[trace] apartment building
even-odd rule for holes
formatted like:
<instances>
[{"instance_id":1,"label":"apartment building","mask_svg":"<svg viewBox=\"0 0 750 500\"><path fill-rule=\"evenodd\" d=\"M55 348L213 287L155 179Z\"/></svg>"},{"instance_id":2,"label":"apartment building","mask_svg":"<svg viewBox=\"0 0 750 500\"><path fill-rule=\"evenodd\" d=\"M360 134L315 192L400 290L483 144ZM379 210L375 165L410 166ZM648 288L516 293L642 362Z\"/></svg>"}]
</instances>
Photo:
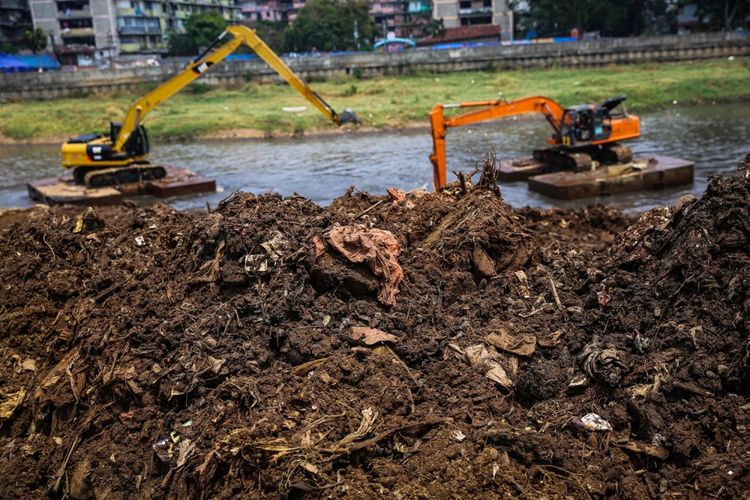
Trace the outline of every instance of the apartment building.
<instances>
[{"instance_id":1,"label":"apartment building","mask_svg":"<svg viewBox=\"0 0 750 500\"><path fill-rule=\"evenodd\" d=\"M185 22L191 15L206 12L217 12L231 22L238 21L241 17L240 8L234 0L30 0L33 24L51 34L55 42L55 50L66 63L89 65L122 54L160 53L167 51L167 32L183 32Z\"/></svg>"},{"instance_id":2,"label":"apartment building","mask_svg":"<svg viewBox=\"0 0 750 500\"><path fill-rule=\"evenodd\" d=\"M250 21L258 21L281 22L290 24L296 17L298 12L303 8L305 4L304 0L249 0L240 3L241 12L244 19Z\"/></svg>"},{"instance_id":3,"label":"apartment building","mask_svg":"<svg viewBox=\"0 0 750 500\"><path fill-rule=\"evenodd\" d=\"M0 44L9 44L16 45L23 39L23 35L25 31L31 28L31 19L30 12L27 0L0 0Z\"/></svg>"},{"instance_id":4,"label":"apartment building","mask_svg":"<svg viewBox=\"0 0 750 500\"><path fill-rule=\"evenodd\" d=\"M513 27L513 14L506 0L433 0L432 14L434 19L443 19L444 27L449 28L476 25L500 25L501 39L506 40L512 39Z\"/></svg>"},{"instance_id":5,"label":"apartment building","mask_svg":"<svg viewBox=\"0 0 750 500\"><path fill-rule=\"evenodd\" d=\"M397 0L372 0L370 4L370 14L374 21L378 31L383 37L392 32L397 37L418 37L423 35L423 26L430 23L431 17L432 5L430 0L413 0L409 1Z\"/></svg>"},{"instance_id":6,"label":"apartment building","mask_svg":"<svg viewBox=\"0 0 750 500\"><path fill-rule=\"evenodd\" d=\"M116 0L116 14L121 53L144 53L163 52L167 50L167 33L172 32L180 33L184 32L186 20L192 15L208 12L220 13L229 22L237 21L241 18L240 9L233 0L194 0L190 1L174 0L167 1L149 0Z\"/></svg>"},{"instance_id":7,"label":"apartment building","mask_svg":"<svg viewBox=\"0 0 750 500\"><path fill-rule=\"evenodd\" d=\"M384 36L391 32L398 36L421 36L421 26L430 23L433 0L369 0L369 6L370 14L376 25L377 30ZM305 4L304 0L246 0L241 3L241 11L245 20L252 21L263 21L280 22L291 24Z\"/></svg>"},{"instance_id":8,"label":"apartment building","mask_svg":"<svg viewBox=\"0 0 750 500\"><path fill-rule=\"evenodd\" d=\"M116 55L117 30L115 20L115 7L112 0L30 0L32 21L35 27L43 30L51 35L55 46L53 47L60 57L61 62L92 66L98 60Z\"/></svg>"}]
</instances>

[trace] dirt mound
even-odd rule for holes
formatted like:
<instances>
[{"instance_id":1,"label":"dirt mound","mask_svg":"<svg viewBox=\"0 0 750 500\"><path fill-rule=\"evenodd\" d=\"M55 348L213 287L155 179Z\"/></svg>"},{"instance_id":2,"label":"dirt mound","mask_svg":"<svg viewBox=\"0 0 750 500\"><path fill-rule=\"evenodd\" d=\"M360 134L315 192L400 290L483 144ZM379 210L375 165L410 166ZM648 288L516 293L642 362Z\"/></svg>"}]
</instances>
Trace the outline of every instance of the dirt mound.
<instances>
[{"instance_id":1,"label":"dirt mound","mask_svg":"<svg viewBox=\"0 0 750 500\"><path fill-rule=\"evenodd\" d=\"M4 449L0 493L5 497L91 497L374 496L575 496L741 495L748 487L746 427L748 423L748 178L743 172L729 179L714 179L701 200L684 200L680 207L650 212L634 223L615 211L594 207L579 211L512 210L491 190L454 186L440 193L410 192L377 197L352 190L324 209L300 197L236 193L208 214L184 214L168 208L39 209L0 222L0 264L5 280L0 292L0 443Z\"/></svg>"}]
</instances>

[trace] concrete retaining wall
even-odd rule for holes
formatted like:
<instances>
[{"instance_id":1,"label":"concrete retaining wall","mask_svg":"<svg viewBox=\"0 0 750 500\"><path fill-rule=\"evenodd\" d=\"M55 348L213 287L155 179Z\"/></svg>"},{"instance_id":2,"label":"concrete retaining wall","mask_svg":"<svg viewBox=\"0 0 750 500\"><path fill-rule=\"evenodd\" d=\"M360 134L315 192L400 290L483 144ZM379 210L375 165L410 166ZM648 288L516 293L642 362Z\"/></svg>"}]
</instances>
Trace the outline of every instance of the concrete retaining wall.
<instances>
[{"instance_id":1,"label":"concrete retaining wall","mask_svg":"<svg viewBox=\"0 0 750 500\"><path fill-rule=\"evenodd\" d=\"M398 53L358 53L333 57L329 56L286 58L286 62L304 79L324 79L355 74L365 77L384 74L401 74L419 71L442 72L495 69L517 69L556 66L572 67L649 62L675 61L750 55L750 36L731 33L707 33L679 36L665 36L606 39L566 43L485 47L434 51L422 50ZM0 75L0 100L41 99L80 94L99 93L127 90L140 84L162 82L180 68L166 64L156 68L142 68ZM259 61L223 62L199 81L204 84L232 87L251 81L278 81L278 75L263 62Z\"/></svg>"}]
</instances>

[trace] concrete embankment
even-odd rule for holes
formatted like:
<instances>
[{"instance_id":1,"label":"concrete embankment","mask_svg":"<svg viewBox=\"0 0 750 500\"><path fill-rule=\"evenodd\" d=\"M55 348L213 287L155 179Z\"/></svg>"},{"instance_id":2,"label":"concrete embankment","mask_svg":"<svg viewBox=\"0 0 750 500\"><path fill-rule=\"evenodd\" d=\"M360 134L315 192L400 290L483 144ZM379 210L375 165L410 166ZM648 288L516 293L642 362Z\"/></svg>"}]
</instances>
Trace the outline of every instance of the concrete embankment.
<instances>
[{"instance_id":1,"label":"concrete embankment","mask_svg":"<svg viewBox=\"0 0 750 500\"><path fill-rule=\"evenodd\" d=\"M326 79L350 75L366 77L387 74L402 74L422 71L449 72L475 70L536 68L556 66L565 67L586 67L614 64L695 60L711 58L750 55L750 37L733 33L705 33L680 36L664 36L605 39L568 43L486 47L433 51L415 51L389 54L379 53L359 53L335 56L301 57L287 59L288 64L305 79ZM0 75L0 100L53 98L88 93L104 93L128 89L140 84L163 81L177 70L178 66L167 63L157 68L140 68L75 72ZM224 62L201 80L205 84L231 87L254 81L274 81L278 79L274 71L261 61Z\"/></svg>"}]
</instances>

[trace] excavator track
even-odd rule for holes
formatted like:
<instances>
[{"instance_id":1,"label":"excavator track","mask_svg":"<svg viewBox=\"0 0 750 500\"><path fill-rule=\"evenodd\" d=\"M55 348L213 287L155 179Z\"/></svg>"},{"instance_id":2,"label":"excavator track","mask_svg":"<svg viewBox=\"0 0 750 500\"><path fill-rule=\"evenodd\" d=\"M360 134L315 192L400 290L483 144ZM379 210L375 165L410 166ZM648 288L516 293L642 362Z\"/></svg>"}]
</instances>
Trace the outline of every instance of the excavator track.
<instances>
[{"instance_id":1,"label":"excavator track","mask_svg":"<svg viewBox=\"0 0 750 500\"><path fill-rule=\"evenodd\" d=\"M584 152L575 152L558 148L547 148L545 149L538 149L533 151L533 158L538 161L560 169L576 171L581 171L590 170L592 163L592 156Z\"/></svg>"},{"instance_id":2,"label":"excavator track","mask_svg":"<svg viewBox=\"0 0 750 500\"><path fill-rule=\"evenodd\" d=\"M83 177L83 184L88 187L95 188L120 185L123 184L136 183L161 179L166 176L166 170L161 165L143 164L139 164L126 167L118 167L92 170L86 173Z\"/></svg>"},{"instance_id":3,"label":"excavator track","mask_svg":"<svg viewBox=\"0 0 750 500\"><path fill-rule=\"evenodd\" d=\"M616 143L600 145L593 154L594 158L604 164L619 164L632 162L633 154L631 148L621 144Z\"/></svg>"}]
</instances>

